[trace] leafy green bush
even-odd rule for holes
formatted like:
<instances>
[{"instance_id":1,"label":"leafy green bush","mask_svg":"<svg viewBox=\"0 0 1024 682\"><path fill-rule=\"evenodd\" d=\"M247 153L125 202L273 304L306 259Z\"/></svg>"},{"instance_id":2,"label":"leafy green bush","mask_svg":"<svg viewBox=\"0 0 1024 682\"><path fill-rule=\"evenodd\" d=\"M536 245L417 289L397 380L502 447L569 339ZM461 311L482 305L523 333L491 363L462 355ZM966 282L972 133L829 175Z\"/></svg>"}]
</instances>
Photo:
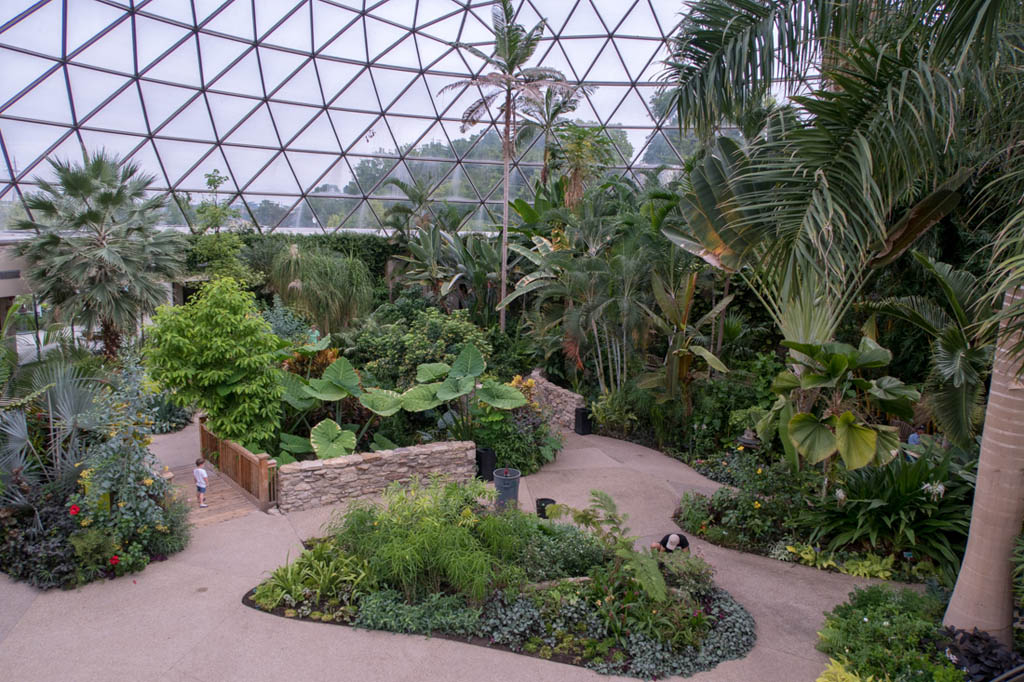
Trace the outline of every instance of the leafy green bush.
<instances>
[{"instance_id":1,"label":"leafy green bush","mask_svg":"<svg viewBox=\"0 0 1024 682\"><path fill-rule=\"evenodd\" d=\"M147 347L147 366L153 379L163 387L172 391L179 405L193 405L207 413L207 427L219 437L254 446L270 441L278 428L282 388L272 370L281 343L258 313L251 293L242 290L234 279L222 278L206 284L186 306L161 307L154 316Z\"/></svg>"},{"instance_id":2,"label":"leafy green bush","mask_svg":"<svg viewBox=\"0 0 1024 682\"><path fill-rule=\"evenodd\" d=\"M344 616L362 595L367 594L374 586L365 562L342 552L332 542L322 542L305 551L292 563L284 565L273 572L270 577L255 589L252 596L254 602L263 609L271 610L282 604L305 611L301 615L307 615L315 609L330 607Z\"/></svg>"},{"instance_id":3,"label":"leafy green bush","mask_svg":"<svg viewBox=\"0 0 1024 682\"><path fill-rule=\"evenodd\" d=\"M148 403L148 408L151 412L153 423L151 428L153 434L164 434L179 431L191 423L194 413L191 407L178 405L168 391L161 391L150 396Z\"/></svg>"},{"instance_id":4,"label":"leafy green bush","mask_svg":"<svg viewBox=\"0 0 1024 682\"><path fill-rule=\"evenodd\" d=\"M937 643L941 641L940 626L944 605L933 597L907 589L895 590L885 584L852 591L848 602L839 605L826 615L825 625L819 633L819 650L840 661L852 672L861 676L873 675L878 679L890 679L894 682L932 682L936 680L962 680L963 676L939 651Z\"/></svg>"},{"instance_id":5,"label":"leafy green bush","mask_svg":"<svg viewBox=\"0 0 1024 682\"><path fill-rule=\"evenodd\" d=\"M605 562L607 558L605 548L593 535L584 532L574 526L566 524L542 523L540 527L541 533L531 539L522 552L521 562L529 580L538 582L567 577L586 575L592 568Z\"/></svg>"},{"instance_id":6,"label":"leafy green bush","mask_svg":"<svg viewBox=\"0 0 1024 682\"><path fill-rule=\"evenodd\" d=\"M468 606L465 600L455 595L430 594L423 601L413 604L407 603L399 592L392 589L373 593L361 599L358 614L353 624L358 627L395 632L413 633L429 635L434 632L439 632L470 636L477 631L480 609Z\"/></svg>"},{"instance_id":7,"label":"leafy green bush","mask_svg":"<svg viewBox=\"0 0 1024 682\"><path fill-rule=\"evenodd\" d=\"M477 411L473 433L473 439L479 448L492 448L496 454L497 466L515 468L525 476L535 472L543 465L554 460L563 443L561 435L551 428L548 414L534 400L534 380L515 375L510 385L521 391L529 402L525 405L511 410L498 410L486 408Z\"/></svg>"},{"instance_id":8,"label":"leafy green bush","mask_svg":"<svg viewBox=\"0 0 1024 682\"><path fill-rule=\"evenodd\" d=\"M659 555L659 560L668 586L678 589L695 598L702 599L710 596L716 590L713 580L714 571L703 558L690 552L677 552Z\"/></svg>"},{"instance_id":9,"label":"leafy green bush","mask_svg":"<svg viewBox=\"0 0 1024 682\"><path fill-rule=\"evenodd\" d=\"M782 493L771 496L763 496L748 490L737 490L722 486L710 498L700 494L689 492L683 495L674 517L677 523L688 532L703 537L716 544L737 549L767 553L771 547L792 532L794 527L792 498Z\"/></svg>"},{"instance_id":10,"label":"leafy green bush","mask_svg":"<svg viewBox=\"0 0 1024 682\"><path fill-rule=\"evenodd\" d=\"M444 362L451 365L465 345L474 345L488 362L493 351L486 338L486 333L471 322L467 311L456 311L448 315L434 307L414 313L411 319L399 319L389 323L378 323L375 316L365 325L356 338L352 356L353 362L360 364L384 387L404 388L413 384L419 364Z\"/></svg>"},{"instance_id":11,"label":"leafy green bush","mask_svg":"<svg viewBox=\"0 0 1024 682\"><path fill-rule=\"evenodd\" d=\"M810 542L827 542L830 550L845 547L869 549L885 554L909 552L929 558L951 576L955 576L966 541L974 489L972 467L965 468L952 461L949 455L922 454L918 460L911 462L898 458L882 467L865 467L848 473L835 492L823 501L810 498L813 507L802 520L811 529Z\"/></svg>"},{"instance_id":12,"label":"leafy green bush","mask_svg":"<svg viewBox=\"0 0 1024 682\"><path fill-rule=\"evenodd\" d=\"M188 259L189 263L211 277L230 277L240 282L244 286L252 286L257 280L257 275L239 258L244 245L242 238L236 233L226 231L222 232L209 232L195 238Z\"/></svg>"},{"instance_id":13,"label":"leafy green bush","mask_svg":"<svg viewBox=\"0 0 1024 682\"><path fill-rule=\"evenodd\" d=\"M0 512L0 565L5 573L17 580L22 580L40 589L71 586L77 581L78 567L75 551L69 541L71 534L80 528L75 516L69 514L65 500L51 492L37 489L30 493L31 507L23 509L5 509Z\"/></svg>"},{"instance_id":14,"label":"leafy green bush","mask_svg":"<svg viewBox=\"0 0 1024 682\"><path fill-rule=\"evenodd\" d=\"M272 305L262 312L263 317L269 324L272 332L277 336L288 341L297 342L305 341L309 337L310 325L301 317L284 304L279 296L274 294Z\"/></svg>"}]
</instances>

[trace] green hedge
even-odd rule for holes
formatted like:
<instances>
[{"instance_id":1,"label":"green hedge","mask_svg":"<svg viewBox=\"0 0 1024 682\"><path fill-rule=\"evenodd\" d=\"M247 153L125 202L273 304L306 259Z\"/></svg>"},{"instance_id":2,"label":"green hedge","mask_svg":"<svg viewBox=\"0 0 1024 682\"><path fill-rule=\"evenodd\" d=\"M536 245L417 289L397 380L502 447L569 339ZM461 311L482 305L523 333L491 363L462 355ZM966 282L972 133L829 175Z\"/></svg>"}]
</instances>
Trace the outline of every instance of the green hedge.
<instances>
[{"instance_id":1,"label":"green hedge","mask_svg":"<svg viewBox=\"0 0 1024 682\"><path fill-rule=\"evenodd\" d=\"M365 263L373 276L377 279L383 279L388 258L402 251L399 247L388 242L386 238L377 235L341 232L334 234L304 235L277 233L263 235L252 232L241 234L247 247L262 241L280 242L282 248L291 243L314 247L325 248L344 253L349 253L357 257Z\"/></svg>"}]
</instances>

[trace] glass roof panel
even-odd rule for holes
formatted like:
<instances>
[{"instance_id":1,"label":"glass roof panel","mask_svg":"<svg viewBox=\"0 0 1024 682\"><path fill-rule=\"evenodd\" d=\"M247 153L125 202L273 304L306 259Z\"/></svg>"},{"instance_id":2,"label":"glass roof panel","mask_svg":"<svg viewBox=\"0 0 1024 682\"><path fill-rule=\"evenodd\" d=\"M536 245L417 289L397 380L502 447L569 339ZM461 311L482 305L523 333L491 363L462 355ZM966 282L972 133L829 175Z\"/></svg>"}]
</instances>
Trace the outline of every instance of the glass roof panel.
<instances>
[{"instance_id":1,"label":"glass roof panel","mask_svg":"<svg viewBox=\"0 0 1024 682\"><path fill-rule=\"evenodd\" d=\"M53 27L61 25L61 3L51 2L38 8L0 33L0 45L9 45L45 54L57 58L61 57L61 32ZM0 26L35 4L31 2L12 3L6 4L0 11Z\"/></svg>"}]
</instances>

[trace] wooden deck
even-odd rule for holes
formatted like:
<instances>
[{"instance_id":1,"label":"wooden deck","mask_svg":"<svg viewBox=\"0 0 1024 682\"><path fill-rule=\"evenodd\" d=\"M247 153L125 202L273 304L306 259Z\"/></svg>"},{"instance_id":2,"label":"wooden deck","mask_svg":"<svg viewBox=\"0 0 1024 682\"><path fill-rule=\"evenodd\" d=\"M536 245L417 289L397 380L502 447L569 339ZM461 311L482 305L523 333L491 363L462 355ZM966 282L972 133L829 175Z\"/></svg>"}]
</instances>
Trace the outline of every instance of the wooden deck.
<instances>
[{"instance_id":1,"label":"wooden deck","mask_svg":"<svg viewBox=\"0 0 1024 682\"><path fill-rule=\"evenodd\" d=\"M196 497L196 490L192 473L194 466L177 467L172 469L174 475L173 482L180 498L186 500L191 508L190 521L197 527L208 526L242 516L259 509L256 503L236 484L226 476L221 474L215 467L207 462L208 484L206 495L207 507L199 509Z\"/></svg>"}]
</instances>

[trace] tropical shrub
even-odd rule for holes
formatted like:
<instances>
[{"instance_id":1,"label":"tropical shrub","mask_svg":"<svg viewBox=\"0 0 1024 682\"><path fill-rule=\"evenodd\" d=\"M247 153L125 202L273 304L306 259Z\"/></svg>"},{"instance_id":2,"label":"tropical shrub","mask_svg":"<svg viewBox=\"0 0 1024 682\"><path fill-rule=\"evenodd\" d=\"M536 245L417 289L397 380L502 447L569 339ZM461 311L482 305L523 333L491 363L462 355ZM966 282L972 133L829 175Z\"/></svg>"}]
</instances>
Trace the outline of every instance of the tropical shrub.
<instances>
[{"instance_id":1,"label":"tropical shrub","mask_svg":"<svg viewBox=\"0 0 1024 682\"><path fill-rule=\"evenodd\" d=\"M186 427L193 420L194 412L190 407L177 404L168 391L160 391L149 396L147 408L150 412L153 423L151 429L153 434L162 434L176 432Z\"/></svg>"},{"instance_id":2,"label":"tropical shrub","mask_svg":"<svg viewBox=\"0 0 1024 682\"><path fill-rule=\"evenodd\" d=\"M934 597L905 589L897 590L885 585L876 585L850 592L849 601L826 613L825 624L819 634L818 649L842 663L848 671L861 676L909 682L962 681L964 675L940 652L939 645L943 640L940 624L945 605Z\"/></svg>"},{"instance_id":3,"label":"tropical shrub","mask_svg":"<svg viewBox=\"0 0 1024 682\"><path fill-rule=\"evenodd\" d=\"M549 417L536 402L533 395L534 381L517 375L508 385L520 390L528 403L512 410L497 410L488 407L478 410L472 437L479 448L493 448L496 455L497 466L517 469L524 475L534 473L547 463L553 460L562 446L562 436L551 428Z\"/></svg>"},{"instance_id":4,"label":"tropical shrub","mask_svg":"<svg viewBox=\"0 0 1024 682\"><path fill-rule=\"evenodd\" d=\"M284 302L313 322L326 334L342 330L350 325L352 321L369 311L373 298L373 282L366 265L356 257L319 249L301 248L296 242L278 253L273 262L268 285Z\"/></svg>"},{"instance_id":5,"label":"tropical shrub","mask_svg":"<svg viewBox=\"0 0 1024 682\"><path fill-rule=\"evenodd\" d=\"M277 336L285 340L293 342L308 340L310 326L306 321L285 305L279 296L274 295L272 305L263 311L263 316L270 326L272 332Z\"/></svg>"},{"instance_id":6,"label":"tropical shrub","mask_svg":"<svg viewBox=\"0 0 1024 682\"><path fill-rule=\"evenodd\" d=\"M253 286L258 278L247 265L239 258L245 244L237 233L225 231L205 233L195 237L188 259L198 269L210 278L221 277L232 277L244 286Z\"/></svg>"},{"instance_id":7,"label":"tropical shrub","mask_svg":"<svg viewBox=\"0 0 1024 682\"><path fill-rule=\"evenodd\" d=\"M282 344L259 314L252 294L245 291L232 278L220 278L204 285L198 294L185 306L161 306L154 317L147 344L147 365L151 377L165 389L171 390L178 405L197 407L208 415L207 427L218 436L258 448L272 438L278 426L282 388L272 370Z\"/></svg>"}]
</instances>

